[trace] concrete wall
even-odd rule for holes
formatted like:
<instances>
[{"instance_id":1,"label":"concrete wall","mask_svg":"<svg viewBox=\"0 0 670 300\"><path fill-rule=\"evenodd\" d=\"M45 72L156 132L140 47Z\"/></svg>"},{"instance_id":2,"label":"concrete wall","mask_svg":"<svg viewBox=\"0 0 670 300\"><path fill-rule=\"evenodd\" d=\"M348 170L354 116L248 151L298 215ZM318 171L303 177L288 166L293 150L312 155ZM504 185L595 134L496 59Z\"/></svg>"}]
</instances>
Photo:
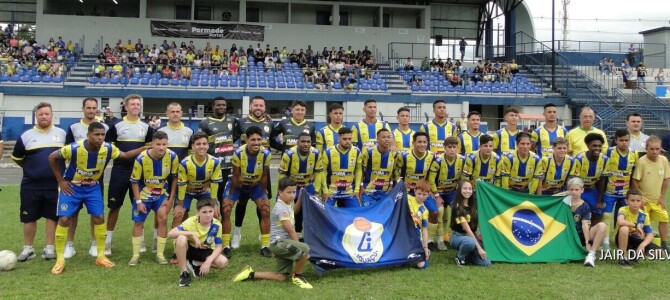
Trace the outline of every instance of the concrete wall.
<instances>
[{"instance_id":1,"label":"concrete wall","mask_svg":"<svg viewBox=\"0 0 670 300\"><path fill-rule=\"evenodd\" d=\"M670 52L667 45L670 45L670 27L665 27L665 30L662 30L644 34L643 38L645 43L655 43L660 45L646 45L644 51L644 60L645 64L649 67L660 68L665 68L670 66ZM664 51L666 53L663 55L652 55L653 53L660 53Z\"/></svg>"}]
</instances>

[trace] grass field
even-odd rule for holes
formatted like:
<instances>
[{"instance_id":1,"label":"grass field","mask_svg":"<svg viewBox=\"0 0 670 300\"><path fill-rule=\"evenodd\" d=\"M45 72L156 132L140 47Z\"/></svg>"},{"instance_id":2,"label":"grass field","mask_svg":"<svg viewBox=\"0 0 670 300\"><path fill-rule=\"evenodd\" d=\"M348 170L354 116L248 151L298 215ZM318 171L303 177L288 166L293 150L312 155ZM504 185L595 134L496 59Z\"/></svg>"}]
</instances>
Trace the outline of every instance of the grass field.
<instances>
[{"instance_id":1,"label":"grass field","mask_svg":"<svg viewBox=\"0 0 670 300\"><path fill-rule=\"evenodd\" d=\"M213 297L227 299L255 299L259 298L290 299L401 299L537 298L560 299L590 298L649 299L665 299L670 291L666 281L668 262L643 261L634 265L634 270L623 270L612 261L597 261L597 268L585 268L580 263L564 264L496 264L489 268L475 267L458 267L453 263L454 249L432 254L429 269L421 271L408 267L401 267L372 270L336 270L319 278L309 265L305 273L314 290L302 290L287 281L283 283L263 281L231 283L232 276L248 263L258 270L273 270L275 260L260 257L257 224L254 205L250 203L243 231L242 247L235 252L228 268L223 270L213 270L207 277L196 279L189 288L177 287L178 270L176 266L159 266L153 262L153 253L144 253L141 264L134 267L127 266L131 253L131 227L129 205L124 206L114 237L114 254L110 258L118 264L114 269L104 269L93 264L94 259L86 256L90 241L86 215L76 240L77 255L67 262L65 274L54 276L48 273L53 264L38 257L31 261L18 264L14 270L0 273L0 298L5 299L66 299L103 299L135 298L154 299L163 298L180 299ZM9 249L19 253L22 245L22 227L19 221L19 187L13 186L0 186L0 249ZM35 249L40 252L44 245L44 222L39 222ZM146 228L148 245L151 238L151 228ZM172 246L169 242L165 254L172 253Z\"/></svg>"}]
</instances>

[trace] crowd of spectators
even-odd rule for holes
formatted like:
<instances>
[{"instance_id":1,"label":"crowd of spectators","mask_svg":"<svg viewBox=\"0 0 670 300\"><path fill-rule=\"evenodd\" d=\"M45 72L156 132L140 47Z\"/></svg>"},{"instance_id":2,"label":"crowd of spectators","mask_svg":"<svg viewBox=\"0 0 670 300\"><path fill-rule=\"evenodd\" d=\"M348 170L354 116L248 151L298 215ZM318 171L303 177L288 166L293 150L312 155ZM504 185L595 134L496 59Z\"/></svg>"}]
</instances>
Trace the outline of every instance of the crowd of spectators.
<instances>
[{"instance_id":1,"label":"crowd of spectators","mask_svg":"<svg viewBox=\"0 0 670 300\"><path fill-rule=\"evenodd\" d=\"M52 38L45 44L40 44L33 39L27 40L20 39L12 33L3 35L3 39L0 43L0 74L9 76L26 74L30 75L51 76L62 77L67 71L68 65L82 53L82 50L78 44L71 41L65 42L61 36L56 41Z\"/></svg>"},{"instance_id":2,"label":"crowd of spectators","mask_svg":"<svg viewBox=\"0 0 670 300\"><path fill-rule=\"evenodd\" d=\"M599 70L603 76L616 76L620 77L627 88L632 88L635 83L640 84L645 84L647 75L651 76L653 75L643 62L638 63L636 66L630 62L628 58L624 59L618 67L611 58L602 57L599 63ZM657 85L662 85L666 80L667 75L663 68L659 68L653 80L656 81Z\"/></svg>"},{"instance_id":3,"label":"crowd of spectators","mask_svg":"<svg viewBox=\"0 0 670 300\"><path fill-rule=\"evenodd\" d=\"M431 58L425 57L418 68L413 65L412 59L408 57L403 69L407 74L411 74L407 80L410 85L415 85L422 86L425 81L421 72L413 72L416 68L425 74L436 75L448 82L454 87L460 85L481 82L511 82L512 76L518 73L519 67L514 58L510 62L504 61L498 61L492 62L488 59L484 61L480 60L473 66L469 67L464 66L459 59L453 60L449 57L445 62L440 58Z\"/></svg>"},{"instance_id":4,"label":"crowd of spectators","mask_svg":"<svg viewBox=\"0 0 670 300\"><path fill-rule=\"evenodd\" d=\"M245 74L247 70L262 72L281 72L291 66L296 66L302 71L305 82L310 82L323 89L333 86L336 81L347 86L361 76L371 77L377 67L377 63L372 52L366 47L361 50L355 50L350 46L329 49L325 46L322 51L314 50L310 44L305 48L288 50L285 46L280 49L267 44L263 48L259 42L254 48L251 44L246 48L233 43L229 48L224 49L219 45L212 46L210 42L200 49L192 41L179 44L165 40L160 44L143 44L140 38L135 44L130 39L125 43L119 38L115 45L106 44L92 67L92 75L98 77L111 77L116 76L129 78L137 74L158 74L159 78L180 79L192 79L194 73L217 76Z\"/></svg>"}]
</instances>

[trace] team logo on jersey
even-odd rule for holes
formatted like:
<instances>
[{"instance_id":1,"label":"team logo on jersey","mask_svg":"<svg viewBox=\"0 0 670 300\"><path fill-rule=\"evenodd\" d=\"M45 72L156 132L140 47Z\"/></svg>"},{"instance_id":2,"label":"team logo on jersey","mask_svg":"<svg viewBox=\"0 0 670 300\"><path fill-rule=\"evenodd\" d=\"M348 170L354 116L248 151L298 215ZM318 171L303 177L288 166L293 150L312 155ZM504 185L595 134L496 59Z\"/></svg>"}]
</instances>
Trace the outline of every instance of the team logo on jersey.
<instances>
[{"instance_id":1,"label":"team logo on jersey","mask_svg":"<svg viewBox=\"0 0 670 300\"><path fill-rule=\"evenodd\" d=\"M60 142L60 137L56 135L54 136L53 137L54 142Z\"/></svg>"},{"instance_id":2,"label":"team logo on jersey","mask_svg":"<svg viewBox=\"0 0 670 300\"><path fill-rule=\"evenodd\" d=\"M64 203L60 205L60 210L63 211L67 211L68 209L68 205Z\"/></svg>"},{"instance_id":3,"label":"team logo on jersey","mask_svg":"<svg viewBox=\"0 0 670 300\"><path fill-rule=\"evenodd\" d=\"M232 126L233 127L231 123L229 123L227 124L228 130L232 130Z\"/></svg>"},{"instance_id":4,"label":"team logo on jersey","mask_svg":"<svg viewBox=\"0 0 670 300\"><path fill-rule=\"evenodd\" d=\"M345 230L342 240L343 247L351 257L355 263L375 263L379 261L384 252L384 246L382 240L382 234L384 230L383 224L372 222L362 217L356 217L350 225Z\"/></svg>"},{"instance_id":5,"label":"team logo on jersey","mask_svg":"<svg viewBox=\"0 0 670 300\"><path fill-rule=\"evenodd\" d=\"M190 137L189 136L188 134L184 134L182 137L182 141L185 142L189 142Z\"/></svg>"},{"instance_id":6,"label":"team logo on jersey","mask_svg":"<svg viewBox=\"0 0 670 300\"><path fill-rule=\"evenodd\" d=\"M271 131L270 130L269 126L267 125L264 126L264 131L267 132Z\"/></svg>"},{"instance_id":7,"label":"team logo on jersey","mask_svg":"<svg viewBox=\"0 0 670 300\"><path fill-rule=\"evenodd\" d=\"M309 133L309 129L307 128L306 128L302 131L305 133Z\"/></svg>"}]
</instances>

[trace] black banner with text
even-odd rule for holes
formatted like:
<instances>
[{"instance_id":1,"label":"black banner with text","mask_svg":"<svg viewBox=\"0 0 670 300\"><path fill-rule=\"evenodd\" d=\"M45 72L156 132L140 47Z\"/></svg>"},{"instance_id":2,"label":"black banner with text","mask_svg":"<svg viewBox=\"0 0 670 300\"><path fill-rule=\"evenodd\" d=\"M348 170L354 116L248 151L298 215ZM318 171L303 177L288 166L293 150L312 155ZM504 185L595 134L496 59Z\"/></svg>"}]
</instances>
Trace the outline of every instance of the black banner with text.
<instances>
[{"instance_id":1,"label":"black banner with text","mask_svg":"<svg viewBox=\"0 0 670 300\"><path fill-rule=\"evenodd\" d=\"M217 24L186 22L177 22L151 21L150 25L152 36L186 38L213 39L222 39L243 40L264 41L264 26L240 24Z\"/></svg>"}]
</instances>

